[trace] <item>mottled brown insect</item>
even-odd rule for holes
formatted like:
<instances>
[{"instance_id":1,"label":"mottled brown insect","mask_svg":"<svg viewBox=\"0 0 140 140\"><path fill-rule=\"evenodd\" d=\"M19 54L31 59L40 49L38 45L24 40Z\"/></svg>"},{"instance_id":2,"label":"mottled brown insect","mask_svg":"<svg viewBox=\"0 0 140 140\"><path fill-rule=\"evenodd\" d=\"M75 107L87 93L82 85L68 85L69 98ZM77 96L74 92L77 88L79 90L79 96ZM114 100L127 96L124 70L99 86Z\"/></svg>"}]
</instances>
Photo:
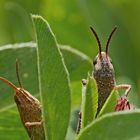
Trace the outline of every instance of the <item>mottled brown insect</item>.
<instances>
[{"instance_id":1,"label":"mottled brown insect","mask_svg":"<svg viewBox=\"0 0 140 140\"><path fill-rule=\"evenodd\" d=\"M106 49L104 53L102 50L102 47L100 41L96 32L91 26L90 28L95 36L98 44L99 49L99 53L98 54L95 58L93 62L94 68L93 72L93 76L95 79L97 84L98 90L98 95L99 93L98 99L98 103L97 116L100 111L106 100L110 94L113 89L117 90L120 89L124 89L126 90L125 95L127 95L131 88L131 85L124 84L120 85L116 85L115 79L114 70L113 66L112 61L108 55L108 50L110 41L113 34L116 30L117 28L115 27L110 34L106 45Z\"/></svg>"},{"instance_id":2,"label":"mottled brown insect","mask_svg":"<svg viewBox=\"0 0 140 140\"><path fill-rule=\"evenodd\" d=\"M7 84L11 87L13 88L16 93L14 96L14 99L18 108L18 109L20 116L22 122L27 131L28 134L31 139L32 140L45 140L45 135L42 120L41 105L39 101L27 91L24 89L22 87L18 88L16 86L6 79L2 77L0 77L0 81L1 80ZM21 85L20 80L19 81L18 69L18 65L16 61L16 67L18 80L21 87Z\"/></svg>"}]
</instances>

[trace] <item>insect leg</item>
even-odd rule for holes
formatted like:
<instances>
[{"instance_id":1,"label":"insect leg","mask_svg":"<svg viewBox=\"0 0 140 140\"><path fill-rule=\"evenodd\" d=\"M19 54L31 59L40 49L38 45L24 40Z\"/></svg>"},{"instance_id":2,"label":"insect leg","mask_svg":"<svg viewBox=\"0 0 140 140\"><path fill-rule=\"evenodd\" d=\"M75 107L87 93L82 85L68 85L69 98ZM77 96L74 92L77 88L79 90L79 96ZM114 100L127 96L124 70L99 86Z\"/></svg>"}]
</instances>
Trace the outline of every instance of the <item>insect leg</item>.
<instances>
[{"instance_id":1,"label":"insect leg","mask_svg":"<svg viewBox=\"0 0 140 140\"><path fill-rule=\"evenodd\" d=\"M34 126L38 126L42 125L42 121L38 122L26 122L25 125L27 127Z\"/></svg>"},{"instance_id":2,"label":"insect leg","mask_svg":"<svg viewBox=\"0 0 140 140\"><path fill-rule=\"evenodd\" d=\"M131 89L131 85L126 84L122 84L120 85L116 85L114 88L114 90L118 90L123 89L125 90L125 96L127 97L129 92Z\"/></svg>"},{"instance_id":3,"label":"insect leg","mask_svg":"<svg viewBox=\"0 0 140 140\"><path fill-rule=\"evenodd\" d=\"M42 121L38 121L40 122L26 122L25 125L26 128L29 136L31 140L45 140L45 134Z\"/></svg>"}]
</instances>

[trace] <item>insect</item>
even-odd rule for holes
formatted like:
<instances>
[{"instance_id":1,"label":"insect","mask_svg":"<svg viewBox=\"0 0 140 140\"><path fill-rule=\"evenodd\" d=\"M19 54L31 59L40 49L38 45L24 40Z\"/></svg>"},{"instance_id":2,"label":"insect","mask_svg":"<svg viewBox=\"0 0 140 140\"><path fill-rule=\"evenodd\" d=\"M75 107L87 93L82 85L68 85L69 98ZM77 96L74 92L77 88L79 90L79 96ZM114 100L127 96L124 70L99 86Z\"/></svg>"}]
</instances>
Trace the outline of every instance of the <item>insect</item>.
<instances>
[{"instance_id":1,"label":"insect","mask_svg":"<svg viewBox=\"0 0 140 140\"><path fill-rule=\"evenodd\" d=\"M82 121L81 123L82 119L82 115L81 110L78 115L79 115L77 128L76 131L77 134L79 134L81 127L81 125Z\"/></svg>"},{"instance_id":2,"label":"insect","mask_svg":"<svg viewBox=\"0 0 140 140\"><path fill-rule=\"evenodd\" d=\"M112 61L108 54L109 45L113 34L116 31L117 27L114 28L111 32L108 38L106 45L105 51L102 51L102 46L100 42L99 38L95 30L91 27L90 28L94 35L97 41L99 49L99 52L95 58L93 62L94 67L93 72L93 76L96 82L98 90L98 101L97 116L105 102L113 89L115 90L124 89L125 91L125 96L127 97L128 94L131 89L131 85L126 84L116 85L114 69L113 66Z\"/></svg>"},{"instance_id":3,"label":"insect","mask_svg":"<svg viewBox=\"0 0 140 140\"><path fill-rule=\"evenodd\" d=\"M19 76L18 69L18 61L16 61L16 71L18 80L20 87L21 88L16 87L16 86L6 79L2 77L0 77L0 81L1 80L7 84L11 87L13 88L16 93L14 96L14 99L18 108L18 109L20 116L22 122L27 131L28 134L31 139L32 140L45 140L45 134L43 126L42 119L41 105L39 101L27 91L23 88L22 88Z\"/></svg>"}]
</instances>

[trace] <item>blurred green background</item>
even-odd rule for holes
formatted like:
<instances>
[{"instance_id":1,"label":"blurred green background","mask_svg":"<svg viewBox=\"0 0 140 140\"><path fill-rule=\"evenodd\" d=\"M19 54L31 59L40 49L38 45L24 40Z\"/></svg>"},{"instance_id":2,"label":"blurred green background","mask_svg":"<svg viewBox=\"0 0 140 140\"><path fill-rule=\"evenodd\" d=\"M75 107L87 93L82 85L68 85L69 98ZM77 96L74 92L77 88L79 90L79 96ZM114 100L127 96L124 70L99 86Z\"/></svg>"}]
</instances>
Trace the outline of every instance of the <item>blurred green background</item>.
<instances>
[{"instance_id":1,"label":"blurred green background","mask_svg":"<svg viewBox=\"0 0 140 140\"><path fill-rule=\"evenodd\" d=\"M104 48L109 34L114 26L118 26L118 29L114 36L113 36L109 51L109 54L113 61L114 66L117 80L117 84L122 83L127 83L132 84L132 92L129 94L136 99L132 101L139 105L140 103L140 63L139 59L140 55L140 29L139 27L140 23L140 19L139 15L140 11L140 1L134 0L75 0L68 1L64 0L13 0L0 0L0 46L7 44L25 42L35 40L33 27L32 22L30 17L30 13L42 15L49 23L52 29L56 36L58 43L70 46L79 50L84 53L92 59L95 57L98 52L97 42L88 27L92 25L97 32ZM81 91L77 88L76 84L73 84L73 89ZM76 100L79 95L74 95L77 96ZM73 101L76 103L78 101ZM74 81L78 82L79 85L79 81Z\"/></svg>"}]
</instances>

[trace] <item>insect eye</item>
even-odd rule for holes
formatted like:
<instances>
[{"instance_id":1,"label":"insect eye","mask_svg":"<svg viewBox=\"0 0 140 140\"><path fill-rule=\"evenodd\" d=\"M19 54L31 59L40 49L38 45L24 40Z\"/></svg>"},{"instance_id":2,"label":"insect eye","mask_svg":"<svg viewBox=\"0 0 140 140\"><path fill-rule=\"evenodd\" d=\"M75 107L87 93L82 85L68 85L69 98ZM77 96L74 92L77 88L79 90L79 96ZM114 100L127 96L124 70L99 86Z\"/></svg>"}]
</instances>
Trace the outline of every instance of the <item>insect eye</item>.
<instances>
[{"instance_id":1,"label":"insect eye","mask_svg":"<svg viewBox=\"0 0 140 140\"><path fill-rule=\"evenodd\" d=\"M97 64L97 60L96 58L93 62L94 66L95 65Z\"/></svg>"}]
</instances>

